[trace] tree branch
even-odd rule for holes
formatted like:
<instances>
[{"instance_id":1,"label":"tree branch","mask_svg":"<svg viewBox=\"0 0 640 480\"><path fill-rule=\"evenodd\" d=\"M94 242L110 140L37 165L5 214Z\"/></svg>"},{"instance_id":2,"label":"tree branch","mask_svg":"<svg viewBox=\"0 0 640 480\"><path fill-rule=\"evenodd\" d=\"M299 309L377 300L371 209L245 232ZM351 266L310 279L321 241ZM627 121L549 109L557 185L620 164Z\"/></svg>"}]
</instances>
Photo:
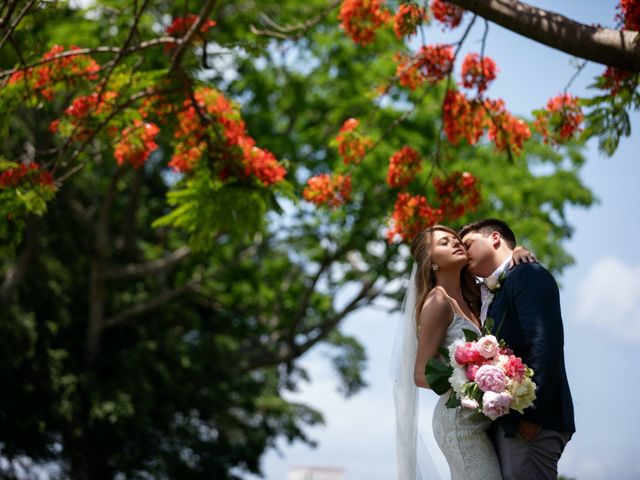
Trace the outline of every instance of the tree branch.
<instances>
[{"instance_id":1,"label":"tree branch","mask_svg":"<svg viewBox=\"0 0 640 480\"><path fill-rule=\"evenodd\" d=\"M585 59L627 71L640 72L640 43L636 42L637 32L601 28L583 24L551 11L538 8L517 0L448 0L449 2L481 16L514 32L563 52Z\"/></svg>"},{"instance_id":2,"label":"tree branch","mask_svg":"<svg viewBox=\"0 0 640 480\"><path fill-rule=\"evenodd\" d=\"M162 292L148 301L136 304L126 309L114 316L107 319L104 323L103 328L109 328L123 323L135 316L155 309L167 303L177 297L187 292L194 290L200 282L193 281L175 289Z\"/></svg>"},{"instance_id":3,"label":"tree branch","mask_svg":"<svg viewBox=\"0 0 640 480\"><path fill-rule=\"evenodd\" d=\"M185 52L187 47L190 45L205 20L210 14L214 8L218 0L208 0L206 4L202 8L197 18L193 23L190 28L184 36L177 41L178 46L173 53L171 61L171 65L169 72L173 72L180 63L181 59Z\"/></svg>"},{"instance_id":4,"label":"tree branch","mask_svg":"<svg viewBox=\"0 0 640 480\"><path fill-rule=\"evenodd\" d=\"M244 372L275 365L282 363L287 363L301 356L314 346L326 338L331 331L350 313L360 307L362 300L366 299L370 302L374 300L381 292L380 290L374 291L372 290L378 278L377 275L364 281L360 290L343 310L330 317L319 326L314 327L311 331L315 333L304 342L299 344L291 343L282 344L276 351L262 353L249 360L246 366L241 370Z\"/></svg>"},{"instance_id":5,"label":"tree branch","mask_svg":"<svg viewBox=\"0 0 640 480\"><path fill-rule=\"evenodd\" d=\"M161 258L142 263L133 263L117 267L111 267L105 269L103 278L108 279L123 279L129 277L143 276L150 275L169 269L180 262L191 254L191 250L188 246L184 246Z\"/></svg>"}]
</instances>

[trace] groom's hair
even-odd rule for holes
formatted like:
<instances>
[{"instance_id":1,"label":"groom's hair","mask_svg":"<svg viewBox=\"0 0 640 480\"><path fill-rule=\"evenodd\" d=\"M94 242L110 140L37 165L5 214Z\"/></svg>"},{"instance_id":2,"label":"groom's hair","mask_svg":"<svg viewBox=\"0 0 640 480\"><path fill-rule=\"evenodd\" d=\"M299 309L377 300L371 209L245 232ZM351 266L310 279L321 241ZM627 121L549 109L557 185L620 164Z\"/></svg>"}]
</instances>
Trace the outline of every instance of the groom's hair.
<instances>
[{"instance_id":1,"label":"groom's hair","mask_svg":"<svg viewBox=\"0 0 640 480\"><path fill-rule=\"evenodd\" d=\"M501 236L512 251L516 245L516 239L515 235L508 225L503 221L496 219L484 219L479 221L473 222L466 225L461 228L458 233L461 239L470 232L476 232L481 233L484 237L489 235L496 230Z\"/></svg>"}]
</instances>

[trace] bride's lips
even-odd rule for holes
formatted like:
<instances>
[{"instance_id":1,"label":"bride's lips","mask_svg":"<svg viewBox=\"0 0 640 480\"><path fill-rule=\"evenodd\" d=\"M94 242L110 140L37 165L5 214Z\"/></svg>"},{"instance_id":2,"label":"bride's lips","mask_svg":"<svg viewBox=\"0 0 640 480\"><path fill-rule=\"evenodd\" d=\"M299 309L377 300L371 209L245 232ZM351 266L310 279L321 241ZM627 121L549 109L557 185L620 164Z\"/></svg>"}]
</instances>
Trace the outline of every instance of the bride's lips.
<instances>
[{"instance_id":1,"label":"bride's lips","mask_svg":"<svg viewBox=\"0 0 640 480\"><path fill-rule=\"evenodd\" d=\"M466 257L466 252L465 252L462 250L457 250L452 253L457 254L459 254L460 253L465 255Z\"/></svg>"}]
</instances>

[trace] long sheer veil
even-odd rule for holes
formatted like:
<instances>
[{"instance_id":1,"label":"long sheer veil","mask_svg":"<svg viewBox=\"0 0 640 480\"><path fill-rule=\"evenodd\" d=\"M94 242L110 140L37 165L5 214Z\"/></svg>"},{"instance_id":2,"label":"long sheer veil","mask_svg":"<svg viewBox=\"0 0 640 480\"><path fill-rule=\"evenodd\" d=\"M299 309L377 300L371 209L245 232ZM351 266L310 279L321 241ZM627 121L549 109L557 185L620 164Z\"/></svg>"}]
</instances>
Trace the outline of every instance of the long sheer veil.
<instances>
[{"instance_id":1,"label":"long sheer veil","mask_svg":"<svg viewBox=\"0 0 640 480\"><path fill-rule=\"evenodd\" d=\"M390 367L396 416L396 446L397 476L398 480L442 480L434 464L423 438L418 431L418 403L419 391L414 382L414 368L417 349L417 340L414 316L416 297L415 280L417 269L414 263L409 283L402 305L402 317L397 326ZM431 417L426 421L431 422Z\"/></svg>"}]
</instances>

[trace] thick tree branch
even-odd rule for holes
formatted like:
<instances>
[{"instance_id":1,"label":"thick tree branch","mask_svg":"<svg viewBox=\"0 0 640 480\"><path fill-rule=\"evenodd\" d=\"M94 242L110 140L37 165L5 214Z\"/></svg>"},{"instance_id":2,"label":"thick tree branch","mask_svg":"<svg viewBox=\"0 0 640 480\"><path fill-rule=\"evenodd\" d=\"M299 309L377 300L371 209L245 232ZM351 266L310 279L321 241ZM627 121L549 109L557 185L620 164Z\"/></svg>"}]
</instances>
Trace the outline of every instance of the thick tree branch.
<instances>
[{"instance_id":1,"label":"thick tree branch","mask_svg":"<svg viewBox=\"0 0 640 480\"><path fill-rule=\"evenodd\" d=\"M320 326L313 327L309 333L307 339L303 342L298 344L290 342L281 344L279 348L275 351L267 352L262 353L248 360L247 365L242 370L246 372L275 365L282 363L288 363L301 356L314 346L325 339L334 328L351 312L361 307L364 299L370 304L382 291L373 289L378 277L374 276L364 280L360 290L343 309L324 321Z\"/></svg>"},{"instance_id":2,"label":"thick tree branch","mask_svg":"<svg viewBox=\"0 0 640 480\"><path fill-rule=\"evenodd\" d=\"M481 16L514 32L563 52L585 59L627 71L640 72L640 42L635 41L639 32L613 30L582 24L557 13L535 7L517 0L448 0L449 2Z\"/></svg>"},{"instance_id":3,"label":"thick tree branch","mask_svg":"<svg viewBox=\"0 0 640 480\"><path fill-rule=\"evenodd\" d=\"M167 303L181 295L190 291L192 291L201 283L199 282L193 281L175 289L164 291L145 302L136 304L111 317L105 321L103 327L108 328L121 324L136 316L147 312L157 308Z\"/></svg>"},{"instance_id":4,"label":"thick tree branch","mask_svg":"<svg viewBox=\"0 0 640 480\"><path fill-rule=\"evenodd\" d=\"M105 269L104 276L105 279L122 279L130 277L143 276L152 275L169 269L180 262L191 254L191 250L188 246L184 246L161 258L142 263L134 263L116 267L112 267Z\"/></svg>"}]
</instances>

